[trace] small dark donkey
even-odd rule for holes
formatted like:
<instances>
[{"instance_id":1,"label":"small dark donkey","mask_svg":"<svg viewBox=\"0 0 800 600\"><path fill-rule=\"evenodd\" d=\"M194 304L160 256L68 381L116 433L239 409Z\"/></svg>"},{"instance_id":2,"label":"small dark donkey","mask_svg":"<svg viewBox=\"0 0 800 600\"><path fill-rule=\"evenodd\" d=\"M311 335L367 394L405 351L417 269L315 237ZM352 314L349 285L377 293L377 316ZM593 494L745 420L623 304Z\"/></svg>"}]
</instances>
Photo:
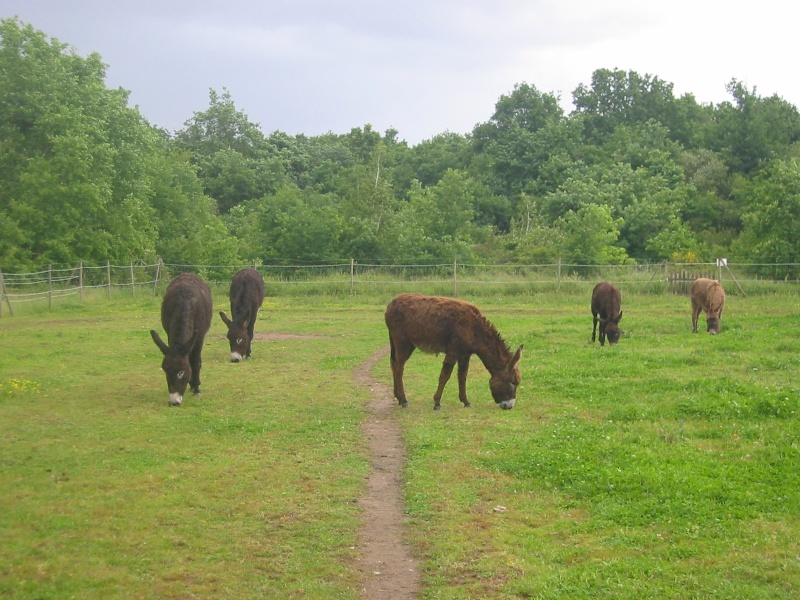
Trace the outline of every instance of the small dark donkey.
<instances>
[{"instance_id":1,"label":"small dark donkey","mask_svg":"<svg viewBox=\"0 0 800 600\"><path fill-rule=\"evenodd\" d=\"M593 290L591 304L591 309L593 316L593 323L592 342L595 342L598 323L600 324L600 345L603 346L607 337L610 344L616 344L619 340L622 333L618 325L622 317L621 306L621 295L619 289L609 282L601 282L596 285Z\"/></svg>"},{"instance_id":2,"label":"small dark donkey","mask_svg":"<svg viewBox=\"0 0 800 600\"><path fill-rule=\"evenodd\" d=\"M416 347L428 353L445 353L437 390L434 395L434 409L439 410L444 387L451 375L454 365L458 363L459 398L465 407L470 406L466 393L466 384L471 354L477 354L491 375L489 384L491 393L496 403L503 409L511 409L515 405L516 391L521 379L518 363L521 355L522 345L513 354L494 327L482 315L477 307L470 303L455 299L414 294L400 294L388 304L385 316L391 347L391 363L394 385L394 395L402 407L408 406L403 383L404 365Z\"/></svg>"},{"instance_id":3,"label":"small dark donkey","mask_svg":"<svg viewBox=\"0 0 800 600\"><path fill-rule=\"evenodd\" d=\"M231 362L239 362L245 358L251 358L251 346L254 334L254 327L258 311L263 302L265 291L264 279L257 270L252 268L247 268L236 273L232 279L229 292L232 320L222 311L218 313L228 329L227 337L229 341L231 352Z\"/></svg>"},{"instance_id":4,"label":"small dark donkey","mask_svg":"<svg viewBox=\"0 0 800 600\"><path fill-rule=\"evenodd\" d=\"M169 404L180 405L188 383L195 395L200 395L200 372L202 364L201 355L205 335L209 330L213 311L211 293L207 284L194 274L184 273L174 278L170 283L162 300L161 315L162 326L167 333L169 343L165 344L155 330L150 330L152 338L163 354L162 369L166 375L169 394Z\"/></svg>"}]
</instances>

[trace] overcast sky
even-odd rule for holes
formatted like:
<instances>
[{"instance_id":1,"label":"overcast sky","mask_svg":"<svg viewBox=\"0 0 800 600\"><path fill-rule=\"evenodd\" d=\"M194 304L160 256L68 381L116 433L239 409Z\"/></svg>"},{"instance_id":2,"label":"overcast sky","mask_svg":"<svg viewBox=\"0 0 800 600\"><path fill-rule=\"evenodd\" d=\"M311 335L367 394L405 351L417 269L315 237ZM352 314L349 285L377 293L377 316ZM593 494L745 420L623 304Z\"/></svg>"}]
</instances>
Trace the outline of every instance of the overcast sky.
<instances>
[{"instance_id":1,"label":"overcast sky","mask_svg":"<svg viewBox=\"0 0 800 600\"><path fill-rule=\"evenodd\" d=\"M96 51L108 66L106 85L130 90L130 101L150 123L175 132L190 118L208 107L209 89L229 91L237 107L266 134L279 130L292 134L344 133L368 123L381 132L393 127L411 145L446 131L468 134L476 124L489 120L499 97L524 82L561 97L566 112L572 111L572 93L579 84L590 84L593 71L601 68L631 70L673 83L676 96L691 92L699 102L715 104L730 99L725 88L730 79L738 79L762 96L775 94L800 107L800 83L795 62L798 55L796 31L800 4L775 0L745 3L726 0L395 0L132 0L0 0L0 17L18 17L44 33L74 47L82 56Z\"/></svg>"}]
</instances>

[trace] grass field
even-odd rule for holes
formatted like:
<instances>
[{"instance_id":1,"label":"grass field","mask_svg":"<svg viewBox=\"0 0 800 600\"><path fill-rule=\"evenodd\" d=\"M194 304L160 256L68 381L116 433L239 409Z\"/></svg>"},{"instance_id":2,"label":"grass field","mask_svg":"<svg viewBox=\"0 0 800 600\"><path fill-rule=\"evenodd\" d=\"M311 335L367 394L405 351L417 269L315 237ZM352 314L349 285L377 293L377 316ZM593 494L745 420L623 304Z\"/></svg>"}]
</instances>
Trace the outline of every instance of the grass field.
<instances>
[{"instance_id":1,"label":"grass field","mask_svg":"<svg viewBox=\"0 0 800 600\"><path fill-rule=\"evenodd\" d=\"M405 368L410 409L396 411L407 444L406 503L410 537L423 567L424 598L791 598L800 593L800 302L796 295L729 297L720 336L691 335L688 298L629 294L623 290L623 338L617 347L592 345L588 295L487 296L475 300L513 348L524 343L517 407L511 411L497 410L489 394L487 374L474 357L468 385L473 409L461 408L454 377L446 389L440 414L431 409L441 359L416 353ZM252 361L231 365L222 322L215 319L204 352L203 395L170 409L158 351L147 331L159 327L159 298L99 299L0 319L0 596L18 598L358 598L357 544L358 505L368 467L360 426L370 392L353 384L353 368L388 342L382 316L388 297L267 298L255 331L303 334L306 338L255 342ZM374 373L389 383L389 366L382 360ZM223 294L216 295L215 307L228 310Z\"/></svg>"}]
</instances>

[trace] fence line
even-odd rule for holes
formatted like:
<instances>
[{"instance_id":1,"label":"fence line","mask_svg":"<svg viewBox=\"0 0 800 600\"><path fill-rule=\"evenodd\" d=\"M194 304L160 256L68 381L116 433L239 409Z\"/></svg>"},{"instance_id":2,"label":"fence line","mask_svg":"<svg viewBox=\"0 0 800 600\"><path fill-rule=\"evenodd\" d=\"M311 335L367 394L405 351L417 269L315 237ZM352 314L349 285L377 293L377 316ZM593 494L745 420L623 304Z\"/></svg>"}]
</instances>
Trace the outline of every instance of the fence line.
<instances>
[{"instance_id":1,"label":"fence line","mask_svg":"<svg viewBox=\"0 0 800 600\"><path fill-rule=\"evenodd\" d=\"M38 271L17 273L0 270L0 318L5 306L13 316L13 305L47 300L49 308L57 300L78 295L83 302L85 290L106 289L109 299L115 289L135 295L138 289L158 294L160 286L180 272L195 272L212 284L227 285L235 271L248 266L258 269L264 276L273 292L282 288L295 293L302 285L311 289L310 293L329 292L355 294L370 287L398 285L436 289L436 293L457 295L465 290L475 293L495 285L525 293L548 290L563 291L565 286L582 287L607 278L619 285L653 293L686 293L696 277L707 277L734 282L740 294L745 295L745 287L752 289L767 285L772 290L783 288L800 292L800 263L744 263L730 264L722 258L715 263L678 263L666 262L623 265L587 265L558 262L541 264L479 264L452 262L397 264L381 264L373 262L335 261L327 264L289 265L193 265L164 262L159 258L156 263L132 262L117 266L108 261L101 265L85 265L82 260L77 266L55 268L51 265Z\"/></svg>"}]
</instances>

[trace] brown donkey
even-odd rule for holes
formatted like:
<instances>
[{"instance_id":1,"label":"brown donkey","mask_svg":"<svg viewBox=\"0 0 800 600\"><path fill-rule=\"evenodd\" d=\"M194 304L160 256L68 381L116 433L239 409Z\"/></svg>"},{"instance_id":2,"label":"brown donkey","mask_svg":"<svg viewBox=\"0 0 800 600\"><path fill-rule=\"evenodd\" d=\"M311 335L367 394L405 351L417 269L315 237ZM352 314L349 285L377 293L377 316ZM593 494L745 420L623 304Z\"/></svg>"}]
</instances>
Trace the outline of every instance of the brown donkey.
<instances>
[{"instance_id":1,"label":"brown donkey","mask_svg":"<svg viewBox=\"0 0 800 600\"><path fill-rule=\"evenodd\" d=\"M262 305L265 293L265 286L263 278L255 268L248 268L240 270L233 276L229 291L232 320L222 310L218 313L228 329L227 336L231 351L231 362L237 362L251 358L251 347L254 334L254 327L259 309Z\"/></svg>"},{"instance_id":2,"label":"brown donkey","mask_svg":"<svg viewBox=\"0 0 800 600\"><path fill-rule=\"evenodd\" d=\"M726 295L723 286L718 282L714 280L706 278L699 278L694 282L690 293L692 309L692 332L698 333L698 318L701 311L705 311L707 318L707 333L714 335L718 334L720 330L720 321L725 302Z\"/></svg>"},{"instance_id":3,"label":"brown donkey","mask_svg":"<svg viewBox=\"0 0 800 600\"><path fill-rule=\"evenodd\" d=\"M156 330L150 330L152 338L163 354L162 369L166 375L170 405L181 405L187 385L191 387L192 392L196 395L200 395L200 374L202 363L201 355L205 337L210 327L212 315L212 297L210 289L205 281L193 274L184 273L175 277L169 284L162 300L161 315L161 323L168 335L168 343L164 343Z\"/></svg>"},{"instance_id":4,"label":"brown donkey","mask_svg":"<svg viewBox=\"0 0 800 600\"><path fill-rule=\"evenodd\" d=\"M445 352L437 390L434 395L434 410L441 410L440 402L444 388L451 375L454 365L458 364L459 397L465 408L470 406L466 393L466 384L471 354L477 354L491 375L489 384L491 393L496 403L503 409L514 408L516 391L521 378L518 366L522 349L522 345L513 354L495 328L482 315L475 305L461 300L417 294L400 294L388 304L385 316L391 347L391 363L394 385L394 395L402 407L408 406L403 383L404 366L415 348L431 353Z\"/></svg>"},{"instance_id":5,"label":"brown donkey","mask_svg":"<svg viewBox=\"0 0 800 600\"><path fill-rule=\"evenodd\" d=\"M595 342L598 323L600 324L599 331L600 346L603 346L607 337L610 344L616 344L623 332L619 328L619 322L622 318L621 303L621 295L619 289L609 282L600 282L594 287L591 300L591 311L593 315L593 323L592 342Z\"/></svg>"}]
</instances>

